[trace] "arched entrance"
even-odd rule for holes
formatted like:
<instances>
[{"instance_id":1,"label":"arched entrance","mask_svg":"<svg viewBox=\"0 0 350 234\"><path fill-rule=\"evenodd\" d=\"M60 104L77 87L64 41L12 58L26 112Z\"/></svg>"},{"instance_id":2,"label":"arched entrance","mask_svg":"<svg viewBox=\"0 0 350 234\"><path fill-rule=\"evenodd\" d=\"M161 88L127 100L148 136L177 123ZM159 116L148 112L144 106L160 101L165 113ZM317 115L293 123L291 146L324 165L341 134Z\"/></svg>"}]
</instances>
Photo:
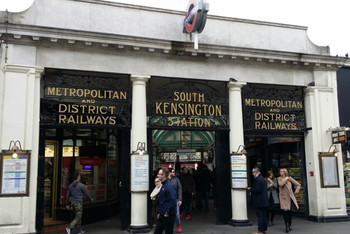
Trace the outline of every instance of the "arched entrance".
<instances>
[{"instance_id":1,"label":"arched entrance","mask_svg":"<svg viewBox=\"0 0 350 234\"><path fill-rule=\"evenodd\" d=\"M148 124L149 128L148 135L148 150L151 154L151 172L161 167L173 167L180 175L182 167L187 167L193 171L193 178L195 179L197 187L193 201L194 209L201 209L200 183L201 171L204 165L210 169L212 180L212 189L210 195L212 210L216 209L208 219L204 219L214 224L223 224L228 222L231 218L230 168L229 145L229 134L227 122L228 100L228 90L225 82L182 79L159 77L153 77L149 80L148 89ZM150 192L154 187L151 174L150 185ZM151 213L151 205L149 208L149 214ZM149 220L151 224L150 214Z\"/></svg>"}]
</instances>

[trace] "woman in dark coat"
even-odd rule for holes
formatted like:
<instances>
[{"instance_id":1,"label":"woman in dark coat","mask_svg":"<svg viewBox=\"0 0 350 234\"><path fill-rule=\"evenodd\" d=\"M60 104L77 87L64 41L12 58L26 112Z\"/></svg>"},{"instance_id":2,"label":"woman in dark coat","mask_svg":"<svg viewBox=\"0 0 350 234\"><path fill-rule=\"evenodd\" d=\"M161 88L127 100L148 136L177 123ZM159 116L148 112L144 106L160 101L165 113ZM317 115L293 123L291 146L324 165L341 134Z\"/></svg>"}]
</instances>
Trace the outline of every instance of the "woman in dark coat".
<instances>
[{"instance_id":1,"label":"woman in dark coat","mask_svg":"<svg viewBox=\"0 0 350 234\"><path fill-rule=\"evenodd\" d=\"M301 185L295 180L291 177L288 176L288 172L285 168L281 168L283 169L280 169L280 177L278 177L279 193L280 205L282 212L283 210L283 214L285 225L285 230L287 233L292 230L291 229L292 218L291 215L291 210L295 209L299 209L296 199L294 194L297 194L299 192ZM297 186L294 193L292 189L292 188L292 184L296 186Z\"/></svg>"}]
</instances>

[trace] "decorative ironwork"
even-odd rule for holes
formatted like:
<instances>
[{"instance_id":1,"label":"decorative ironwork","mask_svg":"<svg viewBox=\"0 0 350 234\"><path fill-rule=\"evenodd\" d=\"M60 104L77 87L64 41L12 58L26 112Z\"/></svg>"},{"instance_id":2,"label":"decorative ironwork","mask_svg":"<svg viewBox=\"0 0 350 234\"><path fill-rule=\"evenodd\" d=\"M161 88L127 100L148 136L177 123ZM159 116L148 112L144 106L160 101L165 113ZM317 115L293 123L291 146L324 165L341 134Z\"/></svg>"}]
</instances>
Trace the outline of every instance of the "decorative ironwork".
<instances>
[{"instance_id":1,"label":"decorative ironwork","mask_svg":"<svg viewBox=\"0 0 350 234\"><path fill-rule=\"evenodd\" d=\"M227 87L225 82L196 80L188 80L173 78L152 77L149 83L148 90L149 100L148 104L149 124L151 127L158 128L185 129L199 129L203 130L214 129L227 129L227 114L228 110L227 106Z\"/></svg>"},{"instance_id":2,"label":"decorative ironwork","mask_svg":"<svg viewBox=\"0 0 350 234\"><path fill-rule=\"evenodd\" d=\"M43 78L43 84L41 97L41 125L54 126L68 126L91 127L130 127L130 115L131 110L130 105L130 89L129 76L125 75L121 75L83 72L79 71L72 71L52 69L47 69Z\"/></svg>"},{"instance_id":3,"label":"decorative ironwork","mask_svg":"<svg viewBox=\"0 0 350 234\"><path fill-rule=\"evenodd\" d=\"M244 120L244 127L245 135L279 135L283 134L292 135L301 135L305 130L305 118L304 103L303 88L294 86L269 85L263 84L248 84L242 88L242 101Z\"/></svg>"}]
</instances>

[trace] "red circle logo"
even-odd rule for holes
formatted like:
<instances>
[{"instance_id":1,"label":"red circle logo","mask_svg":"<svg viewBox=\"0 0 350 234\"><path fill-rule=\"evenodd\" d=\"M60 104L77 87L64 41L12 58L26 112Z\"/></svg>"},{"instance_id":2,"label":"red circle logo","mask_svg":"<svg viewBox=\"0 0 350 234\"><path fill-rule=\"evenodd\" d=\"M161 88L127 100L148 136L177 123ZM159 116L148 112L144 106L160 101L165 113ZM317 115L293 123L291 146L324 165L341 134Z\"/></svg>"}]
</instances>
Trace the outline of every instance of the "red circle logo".
<instances>
[{"instance_id":1,"label":"red circle logo","mask_svg":"<svg viewBox=\"0 0 350 234\"><path fill-rule=\"evenodd\" d=\"M201 33L203 30L206 23L207 13L209 9L209 5L203 0L190 0L187 9L184 22L184 32L190 33L194 32Z\"/></svg>"}]
</instances>

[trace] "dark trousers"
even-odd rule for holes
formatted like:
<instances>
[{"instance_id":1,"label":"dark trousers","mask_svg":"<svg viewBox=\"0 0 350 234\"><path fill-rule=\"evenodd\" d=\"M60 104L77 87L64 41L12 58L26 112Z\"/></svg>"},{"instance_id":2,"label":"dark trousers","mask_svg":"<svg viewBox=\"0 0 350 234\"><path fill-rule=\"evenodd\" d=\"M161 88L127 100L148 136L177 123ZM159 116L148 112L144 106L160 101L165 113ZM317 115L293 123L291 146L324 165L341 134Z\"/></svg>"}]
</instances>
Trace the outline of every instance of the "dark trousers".
<instances>
[{"instance_id":1,"label":"dark trousers","mask_svg":"<svg viewBox=\"0 0 350 234\"><path fill-rule=\"evenodd\" d=\"M183 193L183 201L182 205L183 207L186 211L186 215L191 215L191 205L192 195L193 194L189 193L185 192L187 193Z\"/></svg>"},{"instance_id":2,"label":"dark trousers","mask_svg":"<svg viewBox=\"0 0 350 234\"><path fill-rule=\"evenodd\" d=\"M165 232L165 234L173 234L173 231L174 223L176 215L169 215L169 217L164 217L164 215L160 215L157 221L155 229L154 234L162 234L164 230Z\"/></svg>"},{"instance_id":3,"label":"dark trousers","mask_svg":"<svg viewBox=\"0 0 350 234\"><path fill-rule=\"evenodd\" d=\"M256 215L258 219L258 231L261 232L266 232L267 230L268 222L266 209L268 208L260 207L256 207Z\"/></svg>"},{"instance_id":4,"label":"dark trousers","mask_svg":"<svg viewBox=\"0 0 350 234\"><path fill-rule=\"evenodd\" d=\"M201 198L201 205L203 201L204 203L204 205L207 210L209 207L209 200L208 202L209 195L209 191L202 191L200 192Z\"/></svg>"}]
</instances>

